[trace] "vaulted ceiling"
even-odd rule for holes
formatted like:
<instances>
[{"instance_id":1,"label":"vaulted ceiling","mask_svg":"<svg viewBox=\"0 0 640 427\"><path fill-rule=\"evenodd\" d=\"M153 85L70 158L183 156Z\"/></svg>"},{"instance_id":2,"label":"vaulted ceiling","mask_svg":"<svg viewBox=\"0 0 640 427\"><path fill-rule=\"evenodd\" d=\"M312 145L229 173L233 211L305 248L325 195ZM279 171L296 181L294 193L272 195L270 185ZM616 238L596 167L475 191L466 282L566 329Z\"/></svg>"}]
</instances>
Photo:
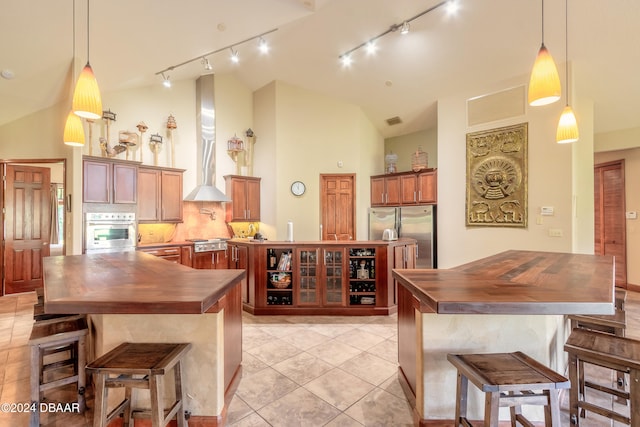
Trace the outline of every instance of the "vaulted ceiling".
<instances>
[{"instance_id":1,"label":"vaulted ceiling","mask_svg":"<svg viewBox=\"0 0 640 427\"><path fill-rule=\"evenodd\" d=\"M368 57L363 50L355 53L353 66L343 69L337 56L440 2L436 0L193 0L182 1L158 0L93 0L90 4L90 60L103 93L162 83L158 71L273 29L278 30L264 37L272 47L269 55L258 54L255 41L236 46L242 62L232 65L226 51L208 57L216 73L233 73L253 91L276 79L360 105L384 136L396 136L435 126L437 98L528 75L541 42L541 0L458 0L458 13L450 16L443 6L411 22L411 31L404 36L395 31L379 39L377 54ZM640 86L637 75L640 70L640 2L636 0L569 0L569 57L574 69L575 93L594 102L596 133L640 126ZM0 78L0 125L60 102L70 102L74 45L73 0L0 0L0 70L12 72L13 79ZM565 62L565 1L545 0L544 42L559 65ZM75 31L76 75L87 60L87 1L75 0ZM199 60L169 72L172 80L193 79L205 72ZM398 115L404 123L390 127L385 120Z\"/></svg>"}]
</instances>

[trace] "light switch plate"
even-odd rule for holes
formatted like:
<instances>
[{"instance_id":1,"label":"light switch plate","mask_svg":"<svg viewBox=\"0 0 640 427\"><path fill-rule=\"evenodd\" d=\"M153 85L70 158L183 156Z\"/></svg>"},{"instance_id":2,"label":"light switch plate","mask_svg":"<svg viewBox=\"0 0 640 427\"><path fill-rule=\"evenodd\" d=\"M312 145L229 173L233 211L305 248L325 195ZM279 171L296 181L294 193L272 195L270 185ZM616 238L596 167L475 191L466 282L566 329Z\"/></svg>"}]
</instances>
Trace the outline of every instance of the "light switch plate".
<instances>
[{"instance_id":1,"label":"light switch plate","mask_svg":"<svg viewBox=\"0 0 640 427\"><path fill-rule=\"evenodd\" d=\"M550 206L542 206L540 210L540 214L546 216L550 216L554 215L554 207Z\"/></svg>"},{"instance_id":2,"label":"light switch plate","mask_svg":"<svg viewBox=\"0 0 640 427\"><path fill-rule=\"evenodd\" d=\"M630 211L626 212L626 219L637 219L637 212L635 211Z\"/></svg>"}]
</instances>

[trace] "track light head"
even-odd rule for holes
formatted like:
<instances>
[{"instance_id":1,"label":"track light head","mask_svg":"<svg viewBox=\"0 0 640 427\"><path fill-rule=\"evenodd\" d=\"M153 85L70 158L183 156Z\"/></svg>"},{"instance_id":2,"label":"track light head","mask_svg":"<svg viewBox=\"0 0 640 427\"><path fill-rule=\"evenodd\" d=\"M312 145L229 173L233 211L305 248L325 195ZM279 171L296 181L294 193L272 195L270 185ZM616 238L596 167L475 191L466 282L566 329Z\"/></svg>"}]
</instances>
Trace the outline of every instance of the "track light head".
<instances>
[{"instance_id":1,"label":"track light head","mask_svg":"<svg viewBox=\"0 0 640 427\"><path fill-rule=\"evenodd\" d=\"M370 53L370 55L375 53L377 49L377 44L376 46L375 40L370 40L372 41L367 42L366 46L366 50L369 55Z\"/></svg>"},{"instance_id":2,"label":"track light head","mask_svg":"<svg viewBox=\"0 0 640 427\"><path fill-rule=\"evenodd\" d=\"M234 47L230 47L231 55L231 61L234 63L239 63L239 56L238 51L236 51L232 48Z\"/></svg>"},{"instance_id":3,"label":"track light head","mask_svg":"<svg viewBox=\"0 0 640 427\"><path fill-rule=\"evenodd\" d=\"M211 71L213 68L208 59L204 57L203 57L201 61L201 63L206 71Z\"/></svg>"},{"instance_id":4,"label":"track light head","mask_svg":"<svg viewBox=\"0 0 640 427\"><path fill-rule=\"evenodd\" d=\"M269 51L269 47L268 43L263 39L265 38L260 37L258 41L258 47L260 52L264 54L268 53Z\"/></svg>"},{"instance_id":5,"label":"track light head","mask_svg":"<svg viewBox=\"0 0 640 427\"><path fill-rule=\"evenodd\" d=\"M349 67L352 63L352 61L351 54L345 54L339 57L344 67Z\"/></svg>"},{"instance_id":6,"label":"track light head","mask_svg":"<svg viewBox=\"0 0 640 427\"><path fill-rule=\"evenodd\" d=\"M404 35L404 34L408 34L410 30L410 25L408 21L404 21L401 26L400 29L400 33Z\"/></svg>"},{"instance_id":7,"label":"track light head","mask_svg":"<svg viewBox=\"0 0 640 427\"><path fill-rule=\"evenodd\" d=\"M171 85L170 76L166 75L163 73L161 73L161 74L163 78L163 86L167 88L170 88L172 84Z\"/></svg>"}]
</instances>

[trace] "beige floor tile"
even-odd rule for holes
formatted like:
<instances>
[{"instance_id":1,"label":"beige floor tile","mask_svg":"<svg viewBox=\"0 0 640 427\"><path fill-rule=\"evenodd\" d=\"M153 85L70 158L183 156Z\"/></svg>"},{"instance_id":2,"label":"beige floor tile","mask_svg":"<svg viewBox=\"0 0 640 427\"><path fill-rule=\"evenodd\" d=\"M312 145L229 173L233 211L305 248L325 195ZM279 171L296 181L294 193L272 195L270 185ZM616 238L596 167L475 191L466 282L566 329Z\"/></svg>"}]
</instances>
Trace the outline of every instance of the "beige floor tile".
<instances>
[{"instance_id":1,"label":"beige floor tile","mask_svg":"<svg viewBox=\"0 0 640 427\"><path fill-rule=\"evenodd\" d=\"M243 334L242 338L243 344L243 350L247 351L248 350L273 341L274 337L270 334L264 331L259 327L251 326L243 327Z\"/></svg>"},{"instance_id":2,"label":"beige floor tile","mask_svg":"<svg viewBox=\"0 0 640 427\"><path fill-rule=\"evenodd\" d=\"M380 336L386 339L392 338L397 335L397 324L367 324L357 329L373 334Z\"/></svg>"},{"instance_id":3,"label":"beige floor tile","mask_svg":"<svg viewBox=\"0 0 640 427\"><path fill-rule=\"evenodd\" d=\"M272 368L278 371L298 384L303 385L327 372L333 368L333 366L308 353L301 353L272 366Z\"/></svg>"},{"instance_id":4,"label":"beige floor tile","mask_svg":"<svg viewBox=\"0 0 640 427\"><path fill-rule=\"evenodd\" d=\"M331 340L308 349L307 352L332 365L335 366L339 365L361 353L362 351L347 344L335 340Z\"/></svg>"},{"instance_id":5,"label":"beige floor tile","mask_svg":"<svg viewBox=\"0 0 640 427\"><path fill-rule=\"evenodd\" d=\"M343 411L360 399L372 390L374 386L367 382L338 368L334 369L307 383L304 387L330 404Z\"/></svg>"},{"instance_id":6,"label":"beige floor tile","mask_svg":"<svg viewBox=\"0 0 640 427\"><path fill-rule=\"evenodd\" d=\"M325 427L359 427L363 426L363 425L347 415L342 413L336 417L325 425Z\"/></svg>"},{"instance_id":7,"label":"beige floor tile","mask_svg":"<svg viewBox=\"0 0 640 427\"><path fill-rule=\"evenodd\" d=\"M360 400L346 410L345 413L359 422L367 426L380 427L394 426L399 427L409 427L413 426L412 410L406 399L402 399L381 389L377 388Z\"/></svg>"},{"instance_id":8,"label":"beige floor tile","mask_svg":"<svg viewBox=\"0 0 640 427\"><path fill-rule=\"evenodd\" d=\"M300 353L300 349L283 341L276 339L272 339L271 341L262 345L247 350L247 353L251 354L268 365L273 365L296 355Z\"/></svg>"},{"instance_id":9,"label":"beige floor tile","mask_svg":"<svg viewBox=\"0 0 640 427\"><path fill-rule=\"evenodd\" d=\"M326 336L334 338L345 333L354 329L354 326L349 324L314 324L309 327L309 329Z\"/></svg>"},{"instance_id":10,"label":"beige floor tile","mask_svg":"<svg viewBox=\"0 0 640 427\"><path fill-rule=\"evenodd\" d=\"M290 344L302 350L306 350L310 348L321 344L332 339L325 335L316 332L312 330L306 329L304 333L300 333L292 334L282 337L281 340Z\"/></svg>"},{"instance_id":11,"label":"beige floor tile","mask_svg":"<svg viewBox=\"0 0 640 427\"><path fill-rule=\"evenodd\" d=\"M235 395L232 399L227 412L227 422L230 424L237 422L251 414L255 412L247 403L242 400L239 396Z\"/></svg>"},{"instance_id":12,"label":"beige floor tile","mask_svg":"<svg viewBox=\"0 0 640 427\"><path fill-rule=\"evenodd\" d=\"M398 342L391 339L387 339L372 347L367 350L368 353L375 355L392 363L397 364L398 360Z\"/></svg>"},{"instance_id":13,"label":"beige floor tile","mask_svg":"<svg viewBox=\"0 0 640 427\"><path fill-rule=\"evenodd\" d=\"M334 418L340 413L340 411L312 393L302 388L299 388L273 402L257 411L268 423L275 427L293 427L298 426L303 427L315 425L322 425Z\"/></svg>"},{"instance_id":14,"label":"beige floor tile","mask_svg":"<svg viewBox=\"0 0 640 427\"><path fill-rule=\"evenodd\" d=\"M238 396L254 410L257 410L281 397L297 388L297 384L272 368L266 368L242 379L236 392Z\"/></svg>"},{"instance_id":15,"label":"beige floor tile","mask_svg":"<svg viewBox=\"0 0 640 427\"><path fill-rule=\"evenodd\" d=\"M361 328L353 329L347 332L336 337L335 340L341 342L348 344L361 350L367 350L385 340L383 337L366 332Z\"/></svg>"},{"instance_id":16,"label":"beige floor tile","mask_svg":"<svg viewBox=\"0 0 640 427\"><path fill-rule=\"evenodd\" d=\"M259 415L254 412L239 420L229 424L229 427L270 427L270 424L266 421Z\"/></svg>"},{"instance_id":17,"label":"beige floor tile","mask_svg":"<svg viewBox=\"0 0 640 427\"><path fill-rule=\"evenodd\" d=\"M374 385L380 385L392 376L396 376L398 371L397 364L392 363L371 354L365 352L353 358L348 360L339 366L339 368L368 382Z\"/></svg>"},{"instance_id":18,"label":"beige floor tile","mask_svg":"<svg viewBox=\"0 0 640 427\"><path fill-rule=\"evenodd\" d=\"M247 353L248 352L243 352L242 363L242 373L243 377L250 375L264 369L268 367L268 365L257 358L251 354Z\"/></svg>"}]
</instances>

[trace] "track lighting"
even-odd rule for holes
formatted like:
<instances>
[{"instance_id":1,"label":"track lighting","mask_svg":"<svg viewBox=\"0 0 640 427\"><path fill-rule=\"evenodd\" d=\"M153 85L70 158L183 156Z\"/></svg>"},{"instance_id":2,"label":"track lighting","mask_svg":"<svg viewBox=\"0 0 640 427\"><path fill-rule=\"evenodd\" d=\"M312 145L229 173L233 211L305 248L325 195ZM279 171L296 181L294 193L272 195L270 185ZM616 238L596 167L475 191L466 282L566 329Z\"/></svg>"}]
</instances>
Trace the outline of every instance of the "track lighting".
<instances>
[{"instance_id":1,"label":"track lighting","mask_svg":"<svg viewBox=\"0 0 640 427\"><path fill-rule=\"evenodd\" d=\"M236 51L232 48L234 47L230 47L230 51L231 53L230 58L233 63L239 63L239 56L238 51Z\"/></svg>"},{"instance_id":2,"label":"track lighting","mask_svg":"<svg viewBox=\"0 0 640 427\"><path fill-rule=\"evenodd\" d=\"M210 71L213 69L207 57L227 50L231 50L231 58L232 62L237 63L239 62L239 53L233 48L253 40L258 40L258 48L263 53L268 53L269 47L264 37L265 36L278 30L277 28L273 29L238 42L212 51L200 55L196 57L175 65L170 66L154 74L159 75L163 78L163 85L170 88L171 84L169 79L169 75L164 74L175 69L199 60L205 69L205 70Z\"/></svg>"},{"instance_id":3,"label":"track lighting","mask_svg":"<svg viewBox=\"0 0 640 427\"><path fill-rule=\"evenodd\" d=\"M407 34L410 29L410 23L415 20L445 5L448 5L449 14L458 9L457 0L444 0L412 17L403 21L399 24L393 24L385 31L375 36L338 56L344 66L349 66L352 62L351 54L361 48L366 47L367 53L373 53L376 49L374 42L378 39L392 32L400 32L400 34Z\"/></svg>"},{"instance_id":4,"label":"track lighting","mask_svg":"<svg viewBox=\"0 0 640 427\"><path fill-rule=\"evenodd\" d=\"M163 86L167 87L165 88L170 88L171 86L170 76L167 75L165 76L164 72L160 74L162 74L163 82Z\"/></svg>"},{"instance_id":5,"label":"track lighting","mask_svg":"<svg viewBox=\"0 0 640 427\"><path fill-rule=\"evenodd\" d=\"M375 53L377 49L377 46L374 40L370 41L369 41L366 46L366 50L369 55L371 55Z\"/></svg>"},{"instance_id":6,"label":"track lighting","mask_svg":"<svg viewBox=\"0 0 640 427\"><path fill-rule=\"evenodd\" d=\"M265 54L269 52L269 46L265 40L263 39L265 38L260 37L258 41L258 45L259 51L264 54Z\"/></svg>"}]
</instances>

